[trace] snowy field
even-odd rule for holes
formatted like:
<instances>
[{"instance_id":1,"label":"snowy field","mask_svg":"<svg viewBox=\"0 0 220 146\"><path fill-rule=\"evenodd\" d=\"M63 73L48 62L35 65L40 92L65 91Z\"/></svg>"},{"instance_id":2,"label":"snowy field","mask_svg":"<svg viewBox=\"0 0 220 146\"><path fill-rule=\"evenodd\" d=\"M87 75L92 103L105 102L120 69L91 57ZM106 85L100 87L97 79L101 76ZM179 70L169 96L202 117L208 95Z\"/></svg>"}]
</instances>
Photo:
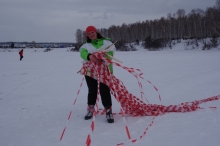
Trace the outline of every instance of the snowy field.
<instances>
[{"instance_id":1,"label":"snowy field","mask_svg":"<svg viewBox=\"0 0 220 146\"><path fill-rule=\"evenodd\" d=\"M85 145L87 136L91 131L90 126L92 120L84 121L87 105L87 87L84 81L76 103L73 107L73 103L79 89L83 76L77 73L82 66L79 52L69 52L65 49L55 49L49 52L43 52L43 49L24 49L24 57L22 61L19 61L18 49L15 49L11 52L0 52L0 146L81 146ZM123 66L138 68L144 73L143 77L153 83L159 90L162 100L162 105L178 104L184 102L202 99L217 95L220 95L220 51L182 50L166 50L162 51L152 51L116 52L115 57L123 61ZM116 113L115 118L115 123L109 125L106 121L105 115L97 115L95 123L95 130L92 136L92 146L115 146L119 143L124 143L129 146L220 146L220 100L208 102L201 105L204 108L190 113L170 113L156 117L153 124L149 129L143 138L135 143L129 143L125 129L123 120L120 114L120 106L113 96L113 112ZM126 121L131 135L131 139L139 138L152 121L153 117L133 117L126 114ZM114 71L115 76L122 80L130 92L140 98L140 91L136 79L124 70L115 66ZM142 82L145 94L150 103L160 104L157 93L150 84L143 80ZM73 110L71 118L68 122L63 139L59 141L62 132L67 122L68 115L72 108ZM100 101L99 108L103 108ZM208 108L214 106L218 108Z\"/></svg>"}]
</instances>

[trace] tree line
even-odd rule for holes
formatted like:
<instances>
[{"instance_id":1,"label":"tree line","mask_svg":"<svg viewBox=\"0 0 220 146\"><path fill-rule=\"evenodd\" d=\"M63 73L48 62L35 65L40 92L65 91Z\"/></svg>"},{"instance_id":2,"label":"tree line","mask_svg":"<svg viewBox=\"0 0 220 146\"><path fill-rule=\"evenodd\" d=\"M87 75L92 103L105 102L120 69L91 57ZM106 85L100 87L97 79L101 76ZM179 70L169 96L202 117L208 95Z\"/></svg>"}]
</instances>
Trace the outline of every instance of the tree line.
<instances>
[{"instance_id":1,"label":"tree line","mask_svg":"<svg viewBox=\"0 0 220 146\"><path fill-rule=\"evenodd\" d=\"M141 22L140 21L135 23L129 24L124 23L120 26L111 25L108 29L102 28L97 30L105 37L110 37L114 43L116 40L120 43L116 43L120 46L116 47L119 49L121 46L123 49L124 44L127 44L135 42L139 44L139 42L145 42L141 45L143 45L147 48L159 48L163 46L167 46L172 47L171 41L174 40L181 41L181 39L193 39L198 44L198 40L204 39L208 37L215 39L212 41L216 42L216 38L220 36L220 0L216 0L216 4L212 7L208 7L205 11L200 9L194 9L188 14L186 14L184 9L180 9L174 14L169 13L166 18L162 17L159 19L152 20L148 20ZM76 34L76 44L81 45L85 40L86 36L84 30L77 29ZM208 44L203 40L204 46Z\"/></svg>"}]
</instances>

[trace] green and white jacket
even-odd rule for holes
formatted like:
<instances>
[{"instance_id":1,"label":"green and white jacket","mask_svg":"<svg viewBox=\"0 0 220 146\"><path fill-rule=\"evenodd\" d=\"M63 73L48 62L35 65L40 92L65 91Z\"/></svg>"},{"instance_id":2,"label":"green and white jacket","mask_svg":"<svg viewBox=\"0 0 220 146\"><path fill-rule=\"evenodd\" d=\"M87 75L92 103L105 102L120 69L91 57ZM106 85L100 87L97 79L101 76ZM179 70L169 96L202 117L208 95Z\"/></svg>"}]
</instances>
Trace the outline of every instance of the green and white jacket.
<instances>
[{"instance_id":1,"label":"green and white jacket","mask_svg":"<svg viewBox=\"0 0 220 146\"><path fill-rule=\"evenodd\" d=\"M88 61L88 55L98 51L106 49L106 48L112 44L112 43L109 38L102 38L100 39L92 40L91 43L84 43L80 48L80 55L82 59L83 59L85 63L86 62ZM114 55L114 52L116 49L114 44L112 47L111 45L110 51L106 53L112 56ZM109 68L111 72L112 74L113 72L113 68L111 63L109 66ZM111 59L109 58L107 57L107 59Z\"/></svg>"}]
</instances>

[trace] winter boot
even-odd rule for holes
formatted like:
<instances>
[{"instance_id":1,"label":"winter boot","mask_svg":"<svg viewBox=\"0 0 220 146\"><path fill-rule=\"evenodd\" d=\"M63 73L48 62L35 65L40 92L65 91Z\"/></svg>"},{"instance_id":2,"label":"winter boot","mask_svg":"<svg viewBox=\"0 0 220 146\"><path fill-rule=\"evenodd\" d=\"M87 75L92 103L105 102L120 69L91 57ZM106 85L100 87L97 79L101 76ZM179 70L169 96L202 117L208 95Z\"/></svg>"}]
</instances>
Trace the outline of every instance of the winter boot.
<instances>
[{"instance_id":1,"label":"winter boot","mask_svg":"<svg viewBox=\"0 0 220 146\"><path fill-rule=\"evenodd\" d=\"M107 122L110 123L114 123L114 120L111 107L110 108L106 108L106 114Z\"/></svg>"},{"instance_id":2,"label":"winter boot","mask_svg":"<svg viewBox=\"0 0 220 146\"><path fill-rule=\"evenodd\" d=\"M87 113L84 119L87 120L91 119L93 116L94 109L94 105L88 105L87 112Z\"/></svg>"}]
</instances>

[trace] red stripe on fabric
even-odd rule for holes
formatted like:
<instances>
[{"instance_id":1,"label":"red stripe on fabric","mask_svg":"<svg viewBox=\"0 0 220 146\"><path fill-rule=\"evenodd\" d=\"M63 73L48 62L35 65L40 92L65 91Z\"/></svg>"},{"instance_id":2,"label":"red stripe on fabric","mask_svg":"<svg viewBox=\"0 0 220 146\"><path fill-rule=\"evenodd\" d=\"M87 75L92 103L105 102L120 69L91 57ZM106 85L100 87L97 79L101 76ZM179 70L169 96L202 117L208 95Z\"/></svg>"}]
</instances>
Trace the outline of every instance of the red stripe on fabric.
<instances>
[{"instance_id":1,"label":"red stripe on fabric","mask_svg":"<svg viewBox=\"0 0 220 146\"><path fill-rule=\"evenodd\" d=\"M86 145L89 146L90 146L91 142L91 139L89 134L86 141Z\"/></svg>"},{"instance_id":2,"label":"red stripe on fabric","mask_svg":"<svg viewBox=\"0 0 220 146\"><path fill-rule=\"evenodd\" d=\"M68 119L69 120L71 116L72 112L72 110L69 114Z\"/></svg>"},{"instance_id":3,"label":"red stripe on fabric","mask_svg":"<svg viewBox=\"0 0 220 146\"><path fill-rule=\"evenodd\" d=\"M63 130L62 135L61 133L60 141L61 141L64 135L66 128L66 126Z\"/></svg>"},{"instance_id":4,"label":"red stripe on fabric","mask_svg":"<svg viewBox=\"0 0 220 146\"><path fill-rule=\"evenodd\" d=\"M128 139L131 139L129 130L127 126L124 128L126 128L126 132L127 132Z\"/></svg>"},{"instance_id":5,"label":"red stripe on fabric","mask_svg":"<svg viewBox=\"0 0 220 146\"><path fill-rule=\"evenodd\" d=\"M91 125L92 133L94 131L94 127L95 127L94 121L93 120Z\"/></svg>"}]
</instances>

